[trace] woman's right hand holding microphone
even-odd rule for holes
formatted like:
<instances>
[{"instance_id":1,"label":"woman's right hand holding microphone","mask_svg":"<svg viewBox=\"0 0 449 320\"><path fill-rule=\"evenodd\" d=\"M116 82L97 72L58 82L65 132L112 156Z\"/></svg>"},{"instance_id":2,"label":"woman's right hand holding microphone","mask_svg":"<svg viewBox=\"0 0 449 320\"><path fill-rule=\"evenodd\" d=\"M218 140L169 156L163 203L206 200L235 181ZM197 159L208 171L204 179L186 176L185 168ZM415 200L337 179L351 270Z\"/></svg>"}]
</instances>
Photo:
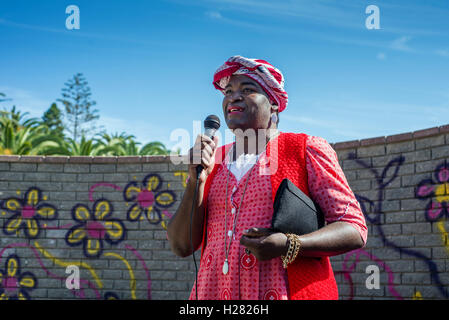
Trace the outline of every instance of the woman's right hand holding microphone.
<instances>
[{"instance_id":1,"label":"woman's right hand holding microphone","mask_svg":"<svg viewBox=\"0 0 449 320\"><path fill-rule=\"evenodd\" d=\"M204 169L201 173L199 177L199 185L205 182L208 175L212 172L215 162L215 153L218 143L218 137L214 136L215 137L211 138L203 134L197 136L194 146L190 149L188 153L190 161L188 168L190 180L194 183L196 183L197 175L197 168L200 164Z\"/></svg>"}]
</instances>

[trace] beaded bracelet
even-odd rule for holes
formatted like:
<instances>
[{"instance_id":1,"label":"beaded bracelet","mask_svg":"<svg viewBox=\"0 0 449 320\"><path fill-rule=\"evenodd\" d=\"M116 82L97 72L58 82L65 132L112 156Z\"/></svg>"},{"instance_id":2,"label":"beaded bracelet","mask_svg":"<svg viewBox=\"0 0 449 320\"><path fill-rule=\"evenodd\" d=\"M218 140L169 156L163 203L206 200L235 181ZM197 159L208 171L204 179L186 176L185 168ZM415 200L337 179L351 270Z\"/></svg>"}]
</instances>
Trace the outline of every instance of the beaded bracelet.
<instances>
[{"instance_id":1,"label":"beaded bracelet","mask_svg":"<svg viewBox=\"0 0 449 320\"><path fill-rule=\"evenodd\" d=\"M287 253L285 256L281 256L284 268L287 268L289 264L295 260L299 252L301 245L301 243L298 235L287 233L289 234L286 234L288 241L288 248Z\"/></svg>"}]
</instances>

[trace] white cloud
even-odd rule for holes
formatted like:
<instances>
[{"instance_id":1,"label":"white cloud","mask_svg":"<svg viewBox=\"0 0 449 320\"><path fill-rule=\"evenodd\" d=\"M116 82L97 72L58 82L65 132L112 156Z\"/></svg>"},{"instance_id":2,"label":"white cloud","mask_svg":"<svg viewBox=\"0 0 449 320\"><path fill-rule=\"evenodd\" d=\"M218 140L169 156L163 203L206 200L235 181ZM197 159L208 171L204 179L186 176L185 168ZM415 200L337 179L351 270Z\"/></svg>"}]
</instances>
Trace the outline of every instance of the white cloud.
<instances>
[{"instance_id":1,"label":"white cloud","mask_svg":"<svg viewBox=\"0 0 449 320\"><path fill-rule=\"evenodd\" d=\"M132 120L111 116L106 116L100 113L100 117L96 124L103 126L108 134L125 132L127 134L135 136L136 141L140 142L142 146L151 141L159 141L163 143L169 148L173 143L170 140L169 128L159 123L150 122L149 120L136 118Z\"/></svg>"},{"instance_id":2,"label":"white cloud","mask_svg":"<svg viewBox=\"0 0 449 320\"><path fill-rule=\"evenodd\" d=\"M408 45L408 44L412 38L413 37L407 36L403 36L395 40L390 44L390 48L396 50L401 51L405 51L409 52L414 50Z\"/></svg>"},{"instance_id":3,"label":"white cloud","mask_svg":"<svg viewBox=\"0 0 449 320\"><path fill-rule=\"evenodd\" d=\"M18 110L22 112L28 112L30 117L42 117L43 113L47 110L54 101L51 101L41 97L37 94L31 91L23 89L6 86L0 86L0 92L6 94L6 98L12 99L9 101L5 102L0 105L1 109L8 109L15 105Z\"/></svg>"},{"instance_id":4,"label":"white cloud","mask_svg":"<svg viewBox=\"0 0 449 320\"><path fill-rule=\"evenodd\" d=\"M447 49L439 49L441 50L436 50L435 53L440 56L445 57L449 57L449 50Z\"/></svg>"},{"instance_id":5,"label":"white cloud","mask_svg":"<svg viewBox=\"0 0 449 320\"><path fill-rule=\"evenodd\" d=\"M134 135L136 139L142 146L151 141L161 141L168 149L176 143L170 140L170 128L159 122L155 119L142 119L134 118L131 120L108 114L99 112L100 118L95 122L98 127L103 126L107 133L120 133L124 132L127 134ZM28 112L27 118L41 118L43 114L55 100L48 100L29 90L0 85L0 93L4 93L9 100L0 104L0 110L8 110L15 105L18 110L23 113ZM58 103L58 107L62 110L62 106Z\"/></svg>"},{"instance_id":6,"label":"white cloud","mask_svg":"<svg viewBox=\"0 0 449 320\"><path fill-rule=\"evenodd\" d=\"M220 12L214 11L209 11L204 14L210 18L215 19L222 19L222 16Z\"/></svg>"},{"instance_id":7,"label":"white cloud","mask_svg":"<svg viewBox=\"0 0 449 320\"><path fill-rule=\"evenodd\" d=\"M261 1L263 0L211 0L213 1L202 2L207 5L219 2L222 7L233 10L251 14L263 15L272 17L276 16L284 18L286 17L297 18L309 21L315 21L335 26L358 28L358 21L351 15L350 11L356 9L352 2L341 2L337 5L326 0L316 0L309 2L300 1L296 2L289 1L285 2L279 1L274 2L269 0Z\"/></svg>"},{"instance_id":8,"label":"white cloud","mask_svg":"<svg viewBox=\"0 0 449 320\"><path fill-rule=\"evenodd\" d=\"M295 110L290 110L291 114L280 114L281 131L299 131L322 136L334 142L373 137L417 130L445 124L441 119L449 119L449 105L442 91L441 102L431 104L414 104L406 101L402 102L391 101L382 99L367 99L349 94L335 99L322 98L315 100L304 101L300 103L310 107L301 114L294 114Z\"/></svg>"},{"instance_id":9,"label":"white cloud","mask_svg":"<svg viewBox=\"0 0 449 320\"><path fill-rule=\"evenodd\" d=\"M223 16L220 12L216 11L208 11L204 13L208 18L242 28L248 28L253 29L257 31L265 33L268 32L276 33L277 32L285 32L285 30L281 28L271 27L273 26L267 26L260 24L252 23L237 19L230 18Z\"/></svg>"},{"instance_id":10,"label":"white cloud","mask_svg":"<svg viewBox=\"0 0 449 320\"><path fill-rule=\"evenodd\" d=\"M376 57L378 60L385 60L387 56L386 55L385 53L381 52L379 52Z\"/></svg>"},{"instance_id":11,"label":"white cloud","mask_svg":"<svg viewBox=\"0 0 449 320\"><path fill-rule=\"evenodd\" d=\"M160 43L154 41L150 41L146 39L134 39L128 36L126 37L120 37L113 35L99 34L82 32L77 30L76 32L71 31L64 28L55 28L45 27L38 25L32 25L24 23L19 23L3 19L0 19L0 25L8 27L24 29L41 32L61 34L65 36L69 36L85 38L104 40L114 41L114 42L118 41L123 42L134 44L149 44L151 45Z\"/></svg>"}]
</instances>

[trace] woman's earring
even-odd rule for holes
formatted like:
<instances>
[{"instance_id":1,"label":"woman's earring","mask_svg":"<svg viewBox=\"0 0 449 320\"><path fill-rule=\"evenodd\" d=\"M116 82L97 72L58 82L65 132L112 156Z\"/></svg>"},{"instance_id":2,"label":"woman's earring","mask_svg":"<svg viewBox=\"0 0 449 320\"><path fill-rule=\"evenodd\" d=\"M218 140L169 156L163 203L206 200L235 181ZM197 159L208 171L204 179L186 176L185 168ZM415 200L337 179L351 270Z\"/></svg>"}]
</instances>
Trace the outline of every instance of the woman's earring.
<instances>
[{"instance_id":1,"label":"woman's earring","mask_svg":"<svg viewBox=\"0 0 449 320\"><path fill-rule=\"evenodd\" d=\"M275 114L274 112L271 116L271 122L273 123L277 123L278 119L276 112Z\"/></svg>"}]
</instances>

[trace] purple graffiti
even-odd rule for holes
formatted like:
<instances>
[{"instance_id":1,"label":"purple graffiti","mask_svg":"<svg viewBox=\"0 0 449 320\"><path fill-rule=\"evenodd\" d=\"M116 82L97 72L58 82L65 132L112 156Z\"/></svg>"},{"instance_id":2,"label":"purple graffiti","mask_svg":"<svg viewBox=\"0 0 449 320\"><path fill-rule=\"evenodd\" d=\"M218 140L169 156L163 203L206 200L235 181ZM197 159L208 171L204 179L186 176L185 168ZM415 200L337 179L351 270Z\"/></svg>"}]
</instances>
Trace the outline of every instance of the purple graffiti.
<instances>
[{"instance_id":1,"label":"purple graffiti","mask_svg":"<svg viewBox=\"0 0 449 320\"><path fill-rule=\"evenodd\" d=\"M118 191L121 191L122 189L121 187L111 183L101 182L102 183L97 183L90 187L89 192L89 201L94 202L93 194L96 188L101 187L109 187L114 189Z\"/></svg>"},{"instance_id":2,"label":"purple graffiti","mask_svg":"<svg viewBox=\"0 0 449 320\"><path fill-rule=\"evenodd\" d=\"M373 261L380 266L387 272L388 276L388 289L395 298L399 300L403 300L403 297L395 290L394 285L394 276L393 272L389 266L383 261L374 255L362 249L358 249L350 252L346 254L344 260L343 265L343 269L340 273L344 275L345 279L349 282L350 286L350 300L352 300L354 296L353 284L351 274L355 269L362 255L368 257L372 261ZM355 254L355 261L350 265L348 265L350 258Z\"/></svg>"},{"instance_id":3,"label":"purple graffiti","mask_svg":"<svg viewBox=\"0 0 449 320\"><path fill-rule=\"evenodd\" d=\"M427 221L432 222L438 221L444 217L449 215L449 166L445 161L436 168L434 173L435 177L435 180L431 179L425 179L419 183L416 192L416 197L423 200L428 201L427 208L426 206L425 214Z\"/></svg>"},{"instance_id":4,"label":"purple graffiti","mask_svg":"<svg viewBox=\"0 0 449 320\"><path fill-rule=\"evenodd\" d=\"M127 244L125 244L125 248L133 252L133 253L141 263L144 270L146 274L147 278L147 299L150 300L151 300L151 282L150 273L148 268L143 258L138 251L131 246Z\"/></svg>"},{"instance_id":5,"label":"purple graffiti","mask_svg":"<svg viewBox=\"0 0 449 320\"><path fill-rule=\"evenodd\" d=\"M360 204L366 220L374 225L385 246L393 249L397 251L401 254L412 256L423 261L428 267L433 283L435 283L438 290L443 297L448 298L448 293L444 285L441 281L436 263L420 252L416 250L400 247L386 237L380 219L383 213L384 191L385 187L397 178L399 170L402 165L405 161L405 157L399 156L390 161L383 170L381 174L370 165L361 160L356 158L355 154L350 154L349 159L355 160L358 164L367 169L369 169L374 176L378 186L377 206L372 200L354 193ZM372 209L374 216L371 214L367 214L366 208L367 204ZM393 172L390 178L387 179L389 173ZM445 171L441 176L446 177Z\"/></svg>"}]
</instances>

